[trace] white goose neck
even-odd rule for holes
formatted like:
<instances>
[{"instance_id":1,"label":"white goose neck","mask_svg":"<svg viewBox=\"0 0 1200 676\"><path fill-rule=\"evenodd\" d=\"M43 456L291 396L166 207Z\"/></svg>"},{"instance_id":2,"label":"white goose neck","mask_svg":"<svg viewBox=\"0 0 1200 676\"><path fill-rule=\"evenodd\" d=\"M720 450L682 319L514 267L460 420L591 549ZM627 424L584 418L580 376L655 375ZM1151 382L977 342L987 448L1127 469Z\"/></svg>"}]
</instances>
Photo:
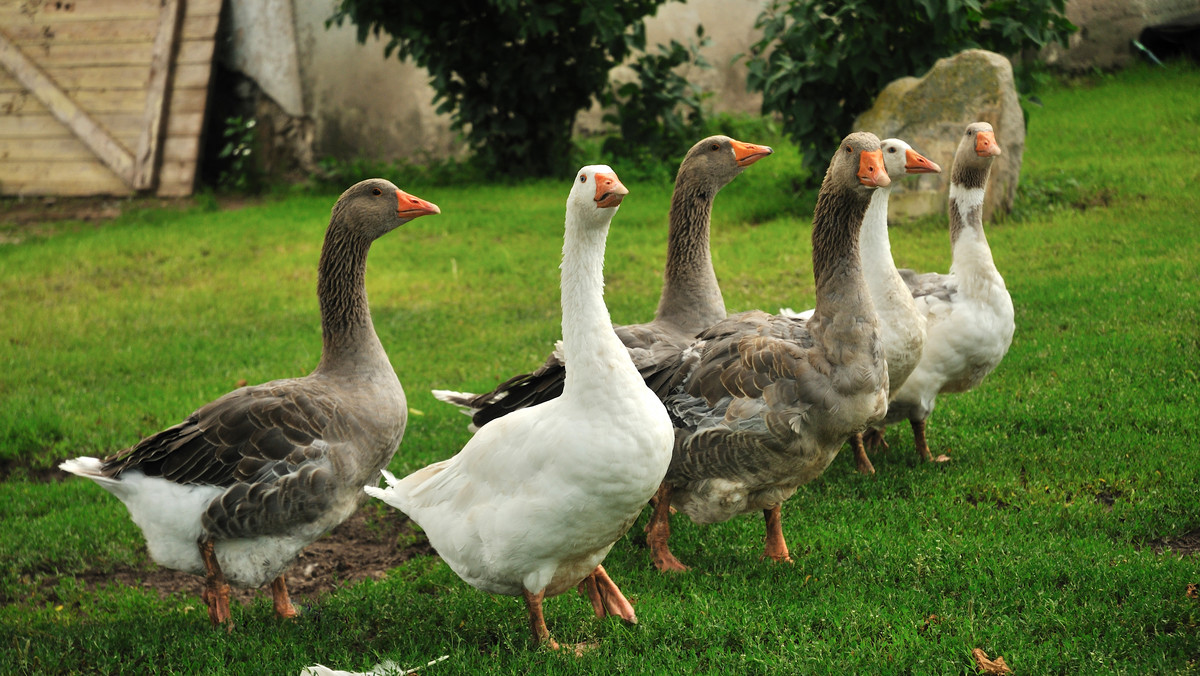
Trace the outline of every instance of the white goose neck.
<instances>
[{"instance_id":1,"label":"white goose neck","mask_svg":"<svg viewBox=\"0 0 1200 676\"><path fill-rule=\"evenodd\" d=\"M984 187L968 188L952 182L949 195L949 212L953 260L951 270L966 286L965 291L974 285L973 280L986 283L1003 282L996 268L984 231L982 214L985 191Z\"/></svg>"},{"instance_id":2,"label":"white goose neck","mask_svg":"<svg viewBox=\"0 0 1200 676\"><path fill-rule=\"evenodd\" d=\"M861 232L860 249L864 270L867 274L868 282L883 275L874 274L881 271L895 273L895 265L891 252L888 231L888 204L891 187L877 188L873 193L865 215Z\"/></svg>"},{"instance_id":3,"label":"white goose neck","mask_svg":"<svg viewBox=\"0 0 1200 676\"><path fill-rule=\"evenodd\" d=\"M608 225L586 227L568 223L565 235L561 268L561 291L563 350L567 366L564 387L564 395L586 391L591 381L614 369L627 372L634 378L640 379L623 345L613 330L610 316L603 299L603 265Z\"/></svg>"}]
</instances>

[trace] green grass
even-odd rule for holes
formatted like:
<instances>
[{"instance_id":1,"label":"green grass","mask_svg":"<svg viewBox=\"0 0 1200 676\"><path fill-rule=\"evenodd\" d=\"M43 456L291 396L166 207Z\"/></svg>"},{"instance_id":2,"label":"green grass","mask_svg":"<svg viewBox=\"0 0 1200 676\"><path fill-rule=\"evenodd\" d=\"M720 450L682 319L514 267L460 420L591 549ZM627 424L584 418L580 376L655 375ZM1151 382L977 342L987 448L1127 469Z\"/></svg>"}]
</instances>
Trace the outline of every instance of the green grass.
<instances>
[{"instance_id":1,"label":"green grass","mask_svg":"<svg viewBox=\"0 0 1200 676\"><path fill-rule=\"evenodd\" d=\"M381 580L350 586L307 606L297 623L277 623L266 599L234 608L234 633L211 632L198 598L115 586L87 592L71 575L148 563L140 535L119 502L86 481L36 479L64 457L112 452L170 424L237 384L306 373L319 357L314 265L334 195L291 197L236 211L136 211L104 225L62 224L58 234L0 248L0 504L0 662L15 672L295 673L311 663L362 670L385 658L413 667L447 654L450 659L421 673L792 673L971 674L973 647L1004 657L1017 673L1188 673L1200 668L1200 606L1184 592L1198 578L1196 559L1155 551L1152 542L1200 528L1199 500L1200 226L1200 70L1177 64L1165 69L1141 68L1049 89L1029 118L1019 210L987 231L1017 308L1017 331L1010 354L978 391L942 398L929 426L932 449L955 458L945 465L917 465L907 430L890 432L891 453L875 455L876 477L860 477L847 456L784 504L784 527L797 564L786 567L759 562L762 522L751 517L702 528L678 519L672 547L695 571L667 578L651 570L638 523L604 565L637 605L639 626L597 620L575 594L548 601L547 621L559 641L600 643L581 658L528 649L521 601L473 591L435 558L416 558ZM420 219L375 244L367 281L377 328L417 412L391 468L400 473L454 453L467 439L463 417L431 399L430 387L482 388L537 363L558 334L557 271L566 187L560 180L505 186L415 186L399 184L441 205L443 215ZM794 149L782 147L720 194L714 214L714 260L730 309L806 307L813 302L808 219L791 215L811 208L811 198L785 192L798 163ZM607 297L615 322L636 322L651 317L659 290L670 184L630 182L631 194L614 223L606 259ZM932 218L893 229L893 253L901 265L944 271L950 263L944 220ZM48 591L39 582L62 576Z\"/></svg>"}]
</instances>

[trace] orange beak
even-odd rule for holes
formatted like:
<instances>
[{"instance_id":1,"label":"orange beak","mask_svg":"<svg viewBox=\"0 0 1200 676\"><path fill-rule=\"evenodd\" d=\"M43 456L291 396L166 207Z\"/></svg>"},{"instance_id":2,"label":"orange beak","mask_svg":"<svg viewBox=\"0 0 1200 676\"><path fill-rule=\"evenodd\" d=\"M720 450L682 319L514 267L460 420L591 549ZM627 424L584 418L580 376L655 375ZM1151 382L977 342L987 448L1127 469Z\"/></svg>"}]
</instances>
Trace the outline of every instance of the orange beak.
<instances>
[{"instance_id":1,"label":"orange beak","mask_svg":"<svg viewBox=\"0 0 1200 676\"><path fill-rule=\"evenodd\" d=\"M731 140L731 145L733 148L736 162L738 167L746 167L767 156L773 153L773 150L767 146L740 142L741 141Z\"/></svg>"},{"instance_id":2,"label":"orange beak","mask_svg":"<svg viewBox=\"0 0 1200 676\"><path fill-rule=\"evenodd\" d=\"M884 167L882 149L873 151L863 151L860 155L860 164L857 176L861 184L872 188L889 186L891 181Z\"/></svg>"},{"instance_id":3,"label":"orange beak","mask_svg":"<svg viewBox=\"0 0 1200 676\"><path fill-rule=\"evenodd\" d=\"M1002 151L995 139L993 131L982 131L977 134L976 139L976 152L979 157L991 157L1000 155Z\"/></svg>"},{"instance_id":4,"label":"orange beak","mask_svg":"<svg viewBox=\"0 0 1200 676\"><path fill-rule=\"evenodd\" d=\"M438 206L432 203L398 189L397 188L398 212L399 217L410 220L425 215L441 214Z\"/></svg>"},{"instance_id":5,"label":"orange beak","mask_svg":"<svg viewBox=\"0 0 1200 676\"><path fill-rule=\"evenodd\" d=\"M595 173L596 187L595 201L599 208L611 208L620 205L624 197L629 192L617 177L615 173Z\"/></svg>"},{"instance_id":6,"label":"orange beak","mask_svg":"<svg viewBox=\"0 0 1200 676\"><path fill-rule=\"evenodd\" d=\"M906 150L906 160L905 171L910 174L919 173L940 173L941 169L940 166L911 149Z\"/></svg>"}]
</instances>

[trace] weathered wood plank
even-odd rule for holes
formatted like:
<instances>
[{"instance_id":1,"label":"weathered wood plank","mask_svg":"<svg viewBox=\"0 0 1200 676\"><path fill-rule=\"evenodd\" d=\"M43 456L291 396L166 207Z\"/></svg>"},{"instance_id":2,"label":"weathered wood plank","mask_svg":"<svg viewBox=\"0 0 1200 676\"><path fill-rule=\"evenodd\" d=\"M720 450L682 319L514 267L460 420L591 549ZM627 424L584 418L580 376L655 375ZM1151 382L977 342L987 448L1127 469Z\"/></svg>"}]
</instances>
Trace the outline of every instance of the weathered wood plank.
<instances>
[{"instance_id":1,"label":"weathered wood plank","mask_svg":"<svg viewBox=\"0 0 1200 676\"><path fill-rule=\"evenodd\" d=\"M74 135L44 138L22 138L0 137L0 163L11 162L33 162L96 161L94 154ZM199 137L194 135L170 137L163 140L162 157L165 161L188 162L197 159L199 148Z\"/></svg>"},{"instance_id":2,"label":"weathered wood plank","mask_svg":"<svg viewBox=\"0 0 1200 676\"><path fill-rule=\"evenodd\" d=\"M7 138L54 138L74 136L69 130L47 113L39 116L26 116L0 117L0 137ZM96 120L110 130L114 137L129 142L131 146L140 133L140 121L128 115L96 115ZM166 132L168 137L199 134L203 124L203 112L180 114L173 112L168 118Z\"/></svg>"},{"instance_id":3,"label":"weathered wood plank","mask_svg":"<svg viewBox=\"0 0 1200 676\"><path fill-rule=\"evenodd\" d=\"M136 42L125 42L72 44L56 41L49 43L41 43L37 41L13 41L21 50L45 68L86 64L94 66L144 66L150 62L153 48L153 40L147 39ZM214 40L180 40L175 63L211 65L214 47Z\"/></svg>"},{"instance_id":4,"label":"weathered wood plank","mask_svg":"<svg viewBox=\"0 0 1200 676\"><path fill-rule=\"evenodd\" d=\"M10 16L37 22L64 21L84 21L100 19L117 19L127 17L138 17L157 16L158 3L154 0L105 0L101 2L78 2L61 3L51 0L44 2L0 2L0 19Z\"/></svg>"},{"instance_id":5,"label":"weathered wood plank","mask_svg":"<svg viewBox=\"0 0 1200 676\"><path fill-rule=\"evenodd\" d=\"M154 18L142 19L120 19L112 21L97 21L58 23L52 25L15 22L10 24L0 21L0 25L4 25L10 40L19 42L28 41L38 44L46 44L58 41L78 44L90 42L103 43L142 41L154 34L158 23L157 14ZM189 13L181 34L182 39L213 39L220 15L198 16Z\"/></svg>"},{"instance_id":6,"label":"weathered wood plank","mask_svg":"<svg viewBox=\"0 0 1200 676\"><path fill-rule=\"evenodd\" d=\"M94 0L90 2L77 0L66 3L58 3L51 1L37 3L19 0L0 0L0 20L10 17L17 18L27 21L82 21L102 19L116 19L128 17L157 17L161 4L160 0ZM219 14L222 0L188 0L187 4L189 14L200 15Z\"/></svg>"},{"instance_id":7,"label":"weathered wood plank","mask_svg":"<svg viewBox=\"0 0 1200 676\"><path fill-rule=\"evenodd\" d=\"M105 116L134 113L136 118L144 109L144 98L124 91L84 91L73 92L73 97L78 104L98 120ZM48 112L35 98L27 93L22 96L20 91L0 92L0 120L7 115L35 115ZM172 92L170 108L173 114L203 112L208 90L197 88L188 89L177 89ZM102 122L103 126L112 129L110 123Z\"/></svg>"},{"instance_id":8,"label":"weathered wood plank","mask_svg":"<svg viewBox=\"0 0 1200 676\"><path fill-rule=\"evenodd\" d=\"M0 31L0 63L30 90L50 111L58 120L75 132L94 153L123 180L131 182L133 174L133 156L115 140L82 109L61 90L37 66L8 41L4 33Z\"/></svg>"},{"instance_id":9,"label":"weathered wood plank","mask_svg":"<svg viewBox=\"0 0 1200 676\"><path fill-rule=\"evenodd\" d=\"M192 192L196 175L218 22L223 0L75 0L60 3L23 0L0 0L0 26L29 63L109 136L109 140L123 148L158 149L158 195L186 195ZM127 195L134 191L52 112L56 102L39 100L25 75L14 77L0 67L0 194ZM161 10L169 3L176 3L180 14L173 59L158 64L171 71L154 95L148 96L152 88L150 67L154 46L151 36L163 37L158 27L166 20ZM154 109L158 110L160 132L152 132Z\"/></svg>"},{"instance_id":10,"label":"weathered wood plank","mask_svg":"<svg viewBox=\"0 0 1200 676\"><path fill-rule=\"evenodd\" d=\"M141 66L113 66L69 65L41 66L42 71L64 91L73 94L88 90L122 90L127 92L148 91L149 61ZM175 86L185 88L206 88L212 68L206 64L185 64L180 66L173 81ZM0 92L11 91L20 88L20 84L10 79L7 83L0 83Z\"/></svg>"},{"instance_id":11,"label":"weathered wood plank","mask_svg":"<svg viewBox=\"0 0 1200 676\"><path fill-rule=\"evenodd\" d=\"M100 194L127 195L133 192L120 178L96 159L88 161L49 162L45 161L14 163L0 162L0 191L6 194L79 196Z\"/></svg>"},{"instance_id":12,"label":"weathered wood plank","mask_svg":"<svg viewBox=\"0 0 1200 676\"><path fill-rule=\"evenodd\" d=\"M161 143L165 106L168 99L167 86L182 16L179 0L164 0L150 68L149 83L143 120L143 132L140 137L135 152L135 165L132 186L139 190L152 187L155 181ZM209 68L204 67L203 80L207 83Z\"/></svg>"},{"instance_id":13,"label":"weathered wood plank","mask_svg":"<svg viewBox=\"0 0 1200 676\"><path fill-rule=\"evenodd\" d=\"M194 190L194 184L197 167L196 161L168 161L164 160L160 172L159 187L155 194L166 197L176 197L190 195Z\"/></svg>"}]
</instances>

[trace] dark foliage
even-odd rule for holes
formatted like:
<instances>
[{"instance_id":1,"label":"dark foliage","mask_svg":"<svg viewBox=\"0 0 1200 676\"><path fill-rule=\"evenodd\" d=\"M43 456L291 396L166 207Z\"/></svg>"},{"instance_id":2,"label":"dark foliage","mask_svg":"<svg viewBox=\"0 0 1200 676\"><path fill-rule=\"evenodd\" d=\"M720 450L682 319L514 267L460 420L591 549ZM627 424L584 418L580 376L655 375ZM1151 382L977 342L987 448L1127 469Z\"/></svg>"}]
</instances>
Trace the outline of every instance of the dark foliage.
<instances>
[{"instance_id":1,"label":"dark foliage","mask_svg":"<svg viewBox=\"0 0 1200 676\"><path fill-rule=\"evenodd\" d=\"M814 167L850 128L855 117L870 107L876 94L895 78L927 72L936 60L975 46L1004 54L1015 54L1056 41L1063 43L1075 28L1063 15L1065 0L893 0L772 0L755 22L763 34L748 56L750 88L763 93L763 112L782 114L785 132L804 149L806 166Z\"/></svg>"},{"instance_id":2,"label":"dark foliage","mask_svg":"<svg viewBox=\"0 0 1200 676\"><path fill-rule=\"evenodd\" d=\"M423 2L411 0L342 0L328 23L340 24L347 19L356 25L360 43L372 35L389 37L384 53L410 59L430 72L439 112L451 114L453 128L464 133L480 165L513 176L552 176L571 172L571 130L577 113L606 91L609 70L630 54L631 47L645 47L643 20L667 0L623 0L617 3L594 0L498 0Z\"/></svg>"},{"instance_id":3,"label":"dark foliage","mask_svg":"<svg viewBox=\"0 0 1200 676\"><path fill-rule=\"evenodd\" d=\"M701 87L677 72L679 68L690 64L700 68L709 68L710 64L700 55L700 49L710 43L701 25L696 32L697 41L685 45L673 39L669 45L657 45L657 53L644 52L629 65L638 80L612 86L604 102L612 106L613 112L606 114L603 121L615 125L618 133L605 141L603 148L605 154L630 160L641 167L670 162L680 157L695 141L704 136L706 124L702 103L707 96Z\"/></svg>"}]
</instances>

